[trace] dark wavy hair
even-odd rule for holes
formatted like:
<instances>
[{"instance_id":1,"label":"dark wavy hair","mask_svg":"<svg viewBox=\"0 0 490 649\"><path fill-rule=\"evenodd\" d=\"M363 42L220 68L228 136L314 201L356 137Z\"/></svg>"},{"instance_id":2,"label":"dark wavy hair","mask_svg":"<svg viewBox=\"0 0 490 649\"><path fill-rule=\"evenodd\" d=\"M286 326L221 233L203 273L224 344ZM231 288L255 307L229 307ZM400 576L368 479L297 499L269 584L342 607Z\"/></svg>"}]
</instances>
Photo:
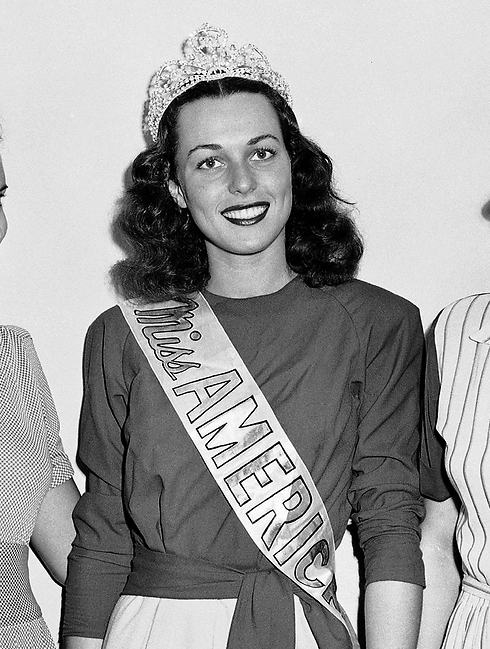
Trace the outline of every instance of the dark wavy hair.
<instances>
[{"instance_id":1,"label":"dark wavy hair","mask_svg":"<svg viewBox=\"0 0 490 649\"><path fill-rule=\"evenodd\" d=\"M117 234L122 235L127 253L126 258L116 263L111 272L115 285L126 298L141 299L151 302L172 299L181 299L205 287L210 277L204 238L187 209L179 208L168 190L168 180L176 180L176 158L178 143L178 119L181 107L204 97L220 98L243 92L263 94L270 102L277 114L286 148L291 160L292 188L292 210L286 226L286 260L292 270L301 276L308 286L317 287L339 284L352 279L356 272L363 250L362 241L349 213L350 204L340 198L333 189L332 162L321 148L301 133L295 115L284 99L272 88L261 82L245 79L228 77L223 79L199 83L175 99L166 110L160 122L157 141L137 156L131 167L132 180L114 224Z\"/></svg>"}]
</instances>

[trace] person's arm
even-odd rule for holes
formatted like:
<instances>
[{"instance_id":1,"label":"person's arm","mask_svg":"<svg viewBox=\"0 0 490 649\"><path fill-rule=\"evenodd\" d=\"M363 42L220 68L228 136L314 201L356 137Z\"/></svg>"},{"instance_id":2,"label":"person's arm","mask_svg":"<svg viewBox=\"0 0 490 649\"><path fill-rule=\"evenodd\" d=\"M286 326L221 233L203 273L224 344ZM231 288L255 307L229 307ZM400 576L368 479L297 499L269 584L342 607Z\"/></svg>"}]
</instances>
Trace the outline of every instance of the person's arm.
<instances>
[{"instance_id":1,"label":"person's arm","mask_svg":"<svg viewBox=\"0 0 490 649\"><path fill-rule=\"evenodd\" d=\"M458 512L453 490L446 473L444 464L445 450L445 442L437 431L437 421L439 409L440 383L438 355L435 340L435 332L441 313L429 329L426 339L426 362L424 408L424 422L420 458L421 492L425 497L426 515L422 525L422 538L421 545L425 566L427 587L424 591L422 617L418 649L440 649L447 624L459 593L461 578L456 560L455 534Z\"/></svg>"},{"instance_id":2,"label":"person's arm","mask_svg":"<svg viewBox=\"0 0 490 649\"><path fill-rule=\"evenodd\" d=\"M73 480L69 479L48 491L42 502L31 539L31 544L35 552L55 580L61 584L65 583L67 568L67 559L75 533L72 517L72 511L80 496L79 491Z\"/></svg>"},{"instance_id":3,"label":"person's arm","mask_svg":"<svg viewBox=\"0 0 490 649\"><path fill-rule=\"evenodd\" d=\"M422 540L421 544L425 566L427 584L423 598L423 607L418 649L440 649L447 624L459 594L461 579L455 556L454 535L458 512L456 505L452 497L441 502L426 499L426 517L422 525Z\"/></svg>"},{"instance_id":4,"label":"person's arm","mask_svg":"<svg viewBox=\"0 0 490 649\"><path fill-rule=\"evenodd\" d=\"M415 649L417 645L417 636L422 604L422 587L415 584L393 581L381 581L368 584L366 589L365 598L366 640L366 649Z\"/></svg>"},{"instance_id":5,"label":"person's arm","mask_svg":"<svg viewBox=\"0 0 490 649\"><path fill-rule=\"evenodd\" d=\"M441 388L438 364L438 355L435 340L435 332L438 322L439 315L431 326L426 337L426 353L425 376L423 407L423 423L420 453L420 487L422 495L429 500L441 502L453 496L454 490L447 475L444 463L445 459L446 444L444 439L439 434L437 430L437 422L439 410L439 401Z\"/></svg>"},{"instance_id":6,"label":"person's arm","mask_svg":"<svg viewBox=\"0 0 490 649\"><path fill-rule=\"evenodd\" d=\"M420 524L424 511L419 489L419 476L417 466L417 452L420 440L420 386L423 346L423 333L418 313L413 306L394 301L388 304L382 303L377 311L370 314L363 337L365 348L365 376L359 411L358 444L352 466L353 474L350 496L353 509L352 518L357 527L359 542L364 555L365 579L365 624L368 649L415 649L419 630L424 573L420 547Z\"/></svg>"},{"instance_id":7,"label":"person's arm","mask_svg":"<svg viewBox=\"0 0 490 649\"><path fill-rule=\"evenodd\" d=\"M67 571L67 559L75 533L72 517L73 510L80 496L79 492L72 478L73 470L70 462L64 450L60 435L60 424L49 386L31 339L26 339L23 346L32 376L34 392L30 399L31 404L35 394L42 416L41 420L44 425L43 435L49 455L51 467L51 486L44 496L37 514L35 525L30 541L32 548L53 578L60 584L64 584Z\"/></svg>"},{"instance_id":8,"label":"person's arm","mask_svg":"<svg viewBox=\"0 0 490 649\"><path fill-rule=\"evenodd\" d=\"M62 645L62 649L99 649L102 647L103 639L90 638L74 637L73 636L64 638Z\"/></svg>"},{"instance_id":9,"label":"person's arm","mask_svg":"<svg viewBox=\"0 0 490 649\"><path fill-rule=\"evenodd\" d=\"M24 330L14 327L2 327L0 338L0 401L2 405L0 428L10 430L10 444L15 438L17 445L16 455L24 464L19 466L21 471L30 473L29 477L44 494L45 481L50 470L50 489L46 492L42 501L34 501L39 507L30 543L43 564L58 583L63 584L66 577L67 557L75 534L71 514L80 494L72 479L73 469L63 447L59 432L59 421L49 386L30 334ZM10 497L21 496L20 492L13 492ZM49 456L49 467L45 463ZM15 483L23 478L18 476ZM27 445L25 439L31 439Z\"/></svg>"},{"instance_id":10,"label":"person's arm","mask_svg":"<svg viewBox=\"0 0 490 649\"><path fill-rule=\"evenodd\" d=\"M78 457L87 475L86 489L75 507L73 517L77 533L69 556L62 633L68 647L98 647L104 636L111 613L123 589L130 571L133 552L132 540L125 513L122 493L124 450L122 430L127 414L128 393L123 368L124 349L129 330L123 328L124 323L122 314L117 318L119 310L113 310L96 321L89 330L84 351L84 393L80 421Z\"/></svg>"}]
</instances>

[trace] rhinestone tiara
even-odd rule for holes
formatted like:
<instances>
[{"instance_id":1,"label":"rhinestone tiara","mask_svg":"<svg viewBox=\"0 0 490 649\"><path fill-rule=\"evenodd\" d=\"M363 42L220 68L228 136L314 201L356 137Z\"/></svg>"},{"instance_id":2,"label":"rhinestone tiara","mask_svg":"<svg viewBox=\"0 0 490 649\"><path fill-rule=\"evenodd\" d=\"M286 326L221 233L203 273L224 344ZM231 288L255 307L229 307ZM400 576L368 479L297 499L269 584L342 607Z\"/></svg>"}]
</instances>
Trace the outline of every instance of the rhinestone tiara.
<instances>
[{"instance_id":1,"label":"rhinestone tiara","mask_svg":"<svg viewBox=\"0 0 490 649\"><path fill-rule=\"evenodd\" d=\"M156 142L160 120L168 105L177 97L190 88L202 81L210 81L230 77L239 77L263 82L275 90L291 105L292 101L288 84L280 74L272 69L266 56L252 44L247 44L239 48L234 43L227 45L228 34L222 29L204 23L186 39L182 47L184 58L180 60L170 61L161 66L151 79L148 91L148 109L144 122L145 129L151 133L152 139Z\"/></svg>"}]
</instances>

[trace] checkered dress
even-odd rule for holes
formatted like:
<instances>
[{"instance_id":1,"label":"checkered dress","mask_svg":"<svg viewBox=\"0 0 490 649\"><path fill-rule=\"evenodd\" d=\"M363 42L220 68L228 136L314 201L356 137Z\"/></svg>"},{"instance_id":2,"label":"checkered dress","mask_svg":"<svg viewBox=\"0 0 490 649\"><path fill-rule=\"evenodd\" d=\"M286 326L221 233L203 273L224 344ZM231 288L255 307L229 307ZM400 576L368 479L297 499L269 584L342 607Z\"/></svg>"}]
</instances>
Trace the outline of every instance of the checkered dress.
<instances>
[{"instance_id":1,"label":"checkered dress","mask_svg":"<svg viewBox=\"0 0 490 649\"><path fill-rule=\"evenodd\" d=\"M47 491L70 478L73 471L59 436L59 424L51 394L30 336L27 332L17 327L0 326L0 648L5 649L53 649L54 644L29 585L28 564L28 546L41 503Z\"/></svg>"}]
</instances>

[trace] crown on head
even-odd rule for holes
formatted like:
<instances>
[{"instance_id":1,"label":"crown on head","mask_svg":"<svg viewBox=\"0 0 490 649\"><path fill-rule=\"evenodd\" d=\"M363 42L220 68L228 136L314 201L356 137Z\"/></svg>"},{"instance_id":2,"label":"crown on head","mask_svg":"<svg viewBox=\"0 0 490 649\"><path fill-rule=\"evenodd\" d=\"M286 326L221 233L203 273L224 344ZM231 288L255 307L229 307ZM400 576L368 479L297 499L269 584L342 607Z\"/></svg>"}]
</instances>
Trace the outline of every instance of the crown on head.
<instances>
[{"instance_id":1,"label":"crown on head","mask_svg":"<svg viewBox=\"0 0 490 649\"><path fill-rule=\"evenodd\" d=\"M154 141L157 140L158 129L161 118L168 105L178 96L201 81L210 81L230 77L238 77L263 82L275 90L291 105L292 101L288 84L282 76L272 69L266 56L252 44L247 44L239 48L234 43L227 45L228 35L224 30L205 23L191 34L183 44L183 59L165 63L152 77L148 92L148 110L145 120L145 128L149 130Z\"/></svg>"}]
</instances>

